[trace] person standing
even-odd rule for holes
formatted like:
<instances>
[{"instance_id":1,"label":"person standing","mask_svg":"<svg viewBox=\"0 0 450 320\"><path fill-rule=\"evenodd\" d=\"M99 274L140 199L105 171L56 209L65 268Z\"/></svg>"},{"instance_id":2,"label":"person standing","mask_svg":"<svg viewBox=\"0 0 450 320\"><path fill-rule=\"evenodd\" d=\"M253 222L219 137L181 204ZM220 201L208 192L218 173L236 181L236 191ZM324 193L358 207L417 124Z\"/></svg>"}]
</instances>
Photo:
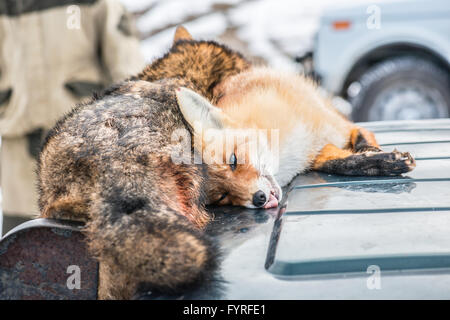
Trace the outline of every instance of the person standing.
<instances>
[{"instance_id":1,"label":"person standing","mask_svg":"<svg viewBox=\"0 0 450 320\"><path fill-rule=\"evenodd\" d=\"M1 173L2 209L5 216L31 217L38 214L35 170L41 143L46 133L56 122L62 116L79 102L112 83L126 78L140 71L144 66L144 60L140 50L138 37L132 17L117 0L2 0L0 4L0 99Z\"/></svg>"}]
</instances>

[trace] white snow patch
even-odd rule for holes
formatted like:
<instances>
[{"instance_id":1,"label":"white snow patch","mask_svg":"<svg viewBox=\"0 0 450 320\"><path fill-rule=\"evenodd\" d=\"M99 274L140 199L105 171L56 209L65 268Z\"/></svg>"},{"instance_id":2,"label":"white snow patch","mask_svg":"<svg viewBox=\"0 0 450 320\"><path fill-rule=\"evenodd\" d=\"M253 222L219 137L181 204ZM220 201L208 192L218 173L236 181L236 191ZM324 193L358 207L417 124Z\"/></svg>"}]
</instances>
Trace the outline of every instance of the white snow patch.
<instances>
[{"instance_id":1,"label":"white snow patch","mask_svg":"<svg viewBox=\"0 0 450 320\"><path fill-rule=\"evenodd\" d=\"M208 15L184 25L196 39L214 39L218 33L219 34L225 31L227 27L226 20L224 16L218 13L213 13L215 14ZM162 55L169 50L172 44L173 37L175 32L175 27L172 27L161 32L143 41L141 45L144 56L147 62L149 62Z\"/></svg>"},{"instance_id":2,"label":"white snow patch","mask_svg":"<svg viewBox=\"0 0 450 320\"><path fill-rule=\"evenodd\" d=\"M291 69L298 68L293 58L312 48L314 35L317 29L321 12L326 8L363 3L372 3L381 1L365 0L284 0L279 1L267 0L257 0L246 2L239 0L166 0L162 1L154 0L121 0L129 10L140 10L151 4L155 4L154 8L138 19L137 24L139 30L145 33L157 30L166 26L178 24L195 15L207 15L184 24L196 39L215 39L231 26L238 28L237 34L240 40L247 42L250 54L264 58L273 67L284 69ZM160 56L170 47L174 32L174 28L168 28L143 41L142 48L147 61L151 61L156 56ZM236 6L227 12L213 12L212 7L216 4L231 4Z\"/></svg>"},{"instance_id":3,"label":"white snow patch","mask_svg":"<svg viewBox=\"0 0 450 320\"><path fill-rule=\"evenodd\" d=\"M144 9L148 7L148 6L158 2L158 0L120 0L120 2L124 5L127 10L132 11L139 11Z\"/></svg>"}]
</instances>

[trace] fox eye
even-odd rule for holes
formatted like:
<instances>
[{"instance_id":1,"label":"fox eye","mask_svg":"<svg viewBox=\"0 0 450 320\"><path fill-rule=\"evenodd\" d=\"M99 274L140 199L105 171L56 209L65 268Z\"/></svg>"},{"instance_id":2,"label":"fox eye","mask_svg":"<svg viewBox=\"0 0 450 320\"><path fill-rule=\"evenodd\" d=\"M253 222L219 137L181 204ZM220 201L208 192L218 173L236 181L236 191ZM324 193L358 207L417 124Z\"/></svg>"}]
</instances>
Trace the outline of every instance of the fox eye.
<instances>
[{"instance_id":1,"label":"fox eye","mask_svg":"<svg viewBox=\"0 0 450 320\"><path fill-rule=\"evenodd\" d=\"M228 196L228 192L225 192L219 199L218 201L217 199L217 203L221 202L223 200Z\"/></svg>"},{"instance_id":2,"label":"fox eye","mask_svg":"<svg viewBox=\"0 0 450 320\"><path fill-rule=\"evenodd\" d=\"M230 166L232 171L234 171L236 169L237 165L237 158L234 152L230 157Z\"/></svg>"}]
</instances>

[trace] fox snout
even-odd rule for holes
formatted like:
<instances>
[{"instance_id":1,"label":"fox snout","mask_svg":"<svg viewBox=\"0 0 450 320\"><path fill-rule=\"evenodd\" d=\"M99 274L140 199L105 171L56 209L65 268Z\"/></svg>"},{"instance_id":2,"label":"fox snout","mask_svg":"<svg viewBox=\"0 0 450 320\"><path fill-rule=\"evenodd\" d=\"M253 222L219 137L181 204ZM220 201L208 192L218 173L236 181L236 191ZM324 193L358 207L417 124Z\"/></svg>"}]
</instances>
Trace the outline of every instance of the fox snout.
<instances>
[{"instance_id":1,"label":"fox snout","mask_svg":"<svg viewBox=\"0 0 450 320\"><path fill-rule=\"evenodd\" d=\"M210 179L207 184L207 192L208 204L221 205L228 205L241 206L253 209L263 208L268 209L277 207L282 198L282 191L279 185L272 176L264 175L257 175L253 180L243 173L243 177L227 174L222 170L218 170L219 166L210 166L208 169Z\"/></svg>"},{"instance_id":2,"label":"fox snout","mask_svg":"<svg viewBox=\"0 0 450 320\"><path fill-rule=\"evenodd\" d=\"M277 190L273 189L271 189L269 195L268 195L263 191L262 190L258 190L253 196L253 204L256 208L260 208L263 207L266 209L277 207L279 203L281 194Z\"/></svg>"},{"instance_id":3,"label":"fox snout","mask_svg":"<svg viewBox=\"0 0 450 320\"><path fill-rule=\"evenodd\" d=\"M267 175L259 178L257 185L261 188L253 194L252 201L252 205L256 208L261 208L268 209L272 208L277 207L282 196L282 192L280 187L277 183L272 176L267 176Z\"/></svg>"},{"instance_id":4,"label":"fox snout","mask_svg":"<svg viewBox=\"0 0 450 320\"><path fill-rule=\"evenodd\" d=\"M253 196L253 205L257 207L262 207L266 202L267 198L265 194L262 190L258 190Z\"/></svg>"}]
</instances>

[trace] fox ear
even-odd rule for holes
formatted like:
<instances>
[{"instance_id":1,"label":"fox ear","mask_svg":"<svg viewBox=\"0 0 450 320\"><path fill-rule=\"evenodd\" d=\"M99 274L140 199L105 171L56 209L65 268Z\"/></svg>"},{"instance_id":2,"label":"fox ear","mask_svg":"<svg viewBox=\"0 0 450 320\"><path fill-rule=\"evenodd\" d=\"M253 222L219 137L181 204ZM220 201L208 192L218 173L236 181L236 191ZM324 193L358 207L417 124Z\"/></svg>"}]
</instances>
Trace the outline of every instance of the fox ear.
<instances>
[{"instance_id":1,"label":"fox ear","mask_svg":"<svg viewBox=\"0 0 450 320\"><path fill-rule=\"evenodd\" d=\"M187 88L181 87L176 90L177 101L181 112L186 120L194 129L194 131L198 131L200 125L204 129L221 129L223 126L223 121L225 116L221 110L214 106L205 98L193 91Z\"/></svg>"},{"instance_id":2,"label":"fox ear","mask_svg":"<svg viewBox=\"0 0 450 320\"><path fill-rule=\"evenodd\" d=\"M187 29L180 25L176 29L173 41L173 44L180 40L192 40L193 38L189 32L188 33Z\"/></svg>"}]
</instances>

